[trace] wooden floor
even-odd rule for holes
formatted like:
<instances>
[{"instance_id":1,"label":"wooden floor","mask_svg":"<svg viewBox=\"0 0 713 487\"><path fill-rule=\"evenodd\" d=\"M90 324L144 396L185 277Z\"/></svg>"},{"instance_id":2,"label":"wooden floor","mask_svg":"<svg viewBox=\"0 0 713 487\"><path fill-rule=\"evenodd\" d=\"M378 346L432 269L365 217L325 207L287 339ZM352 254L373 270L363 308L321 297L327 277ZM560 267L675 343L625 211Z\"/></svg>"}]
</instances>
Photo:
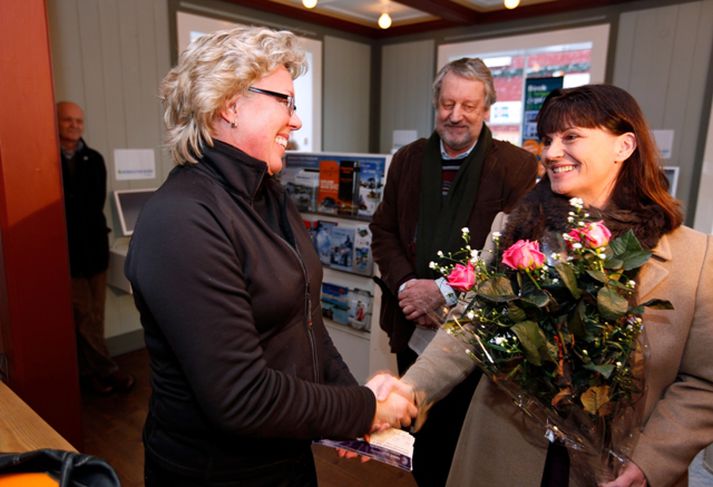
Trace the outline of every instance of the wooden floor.
<instances>
[{"instance_id":1,"label":"wooden floor","mask_svg":"<svg viewBox=\"0 0 713 487\"><path fill-rule=\"evenodd\" d=\"M117 357L117 361L122 368L136 376L136 387L130 394L105 397L84 394L82 398L83 447L82 452L92 454L105 459L115 468L124 487L143 487L143 446L141 442L141 432L146 413L150 391L148 376L148 358L144 349ZM321 487L417 487L410 473L374 461L362 464L358 461L339 459L333 449L314 445L315 458Z\"/></svg>"}]
</instances>

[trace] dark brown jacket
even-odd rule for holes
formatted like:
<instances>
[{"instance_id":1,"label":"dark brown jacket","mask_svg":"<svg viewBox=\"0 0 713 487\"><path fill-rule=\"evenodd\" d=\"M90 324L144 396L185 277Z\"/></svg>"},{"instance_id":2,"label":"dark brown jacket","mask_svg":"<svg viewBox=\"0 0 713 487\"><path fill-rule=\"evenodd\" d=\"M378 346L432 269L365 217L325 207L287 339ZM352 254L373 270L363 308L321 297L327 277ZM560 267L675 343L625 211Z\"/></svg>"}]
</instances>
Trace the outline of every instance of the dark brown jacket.
<instances>
[{"instance_id":1,"label":"dark brown jacket","mask_svg":"<svg viewBox=\"0 0 713 487\"><path fill-rule=\"evenodd\" d=\"M388 291L383 289L380 322L382 328L389 334L391 350L397 352L405 349L414 328L413 323L407 320L399 308L396 296L400 285L407 280L417 277L415 270L416 244L415 240L419 211L419 201L421 166L427 142L424 137L400 149L394 156L391 162L384 191L384 199L375 213L370 227L373 235L372 246L373 255ZM491 148L484 161L477 198L469 218L472 248L481 249L497 212L510 210L528 190L534 186L537 164L533 155L509 143L493 139ZM461 228L453 228L453 232L461 233Z\"/></svg>"}]
</instances>

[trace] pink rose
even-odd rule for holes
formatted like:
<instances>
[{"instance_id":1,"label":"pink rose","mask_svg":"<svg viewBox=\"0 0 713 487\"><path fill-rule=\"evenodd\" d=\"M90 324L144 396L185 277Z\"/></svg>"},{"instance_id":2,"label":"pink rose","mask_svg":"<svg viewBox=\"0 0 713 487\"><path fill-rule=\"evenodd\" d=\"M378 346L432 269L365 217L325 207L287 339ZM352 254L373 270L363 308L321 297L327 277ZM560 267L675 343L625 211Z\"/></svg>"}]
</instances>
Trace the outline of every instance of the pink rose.
<instances>
[{"instance_id":1,"label":"pink rose","mask_svg":"<svg viewBox=\"0 0 713 487\"><path fill-rule=\"evenodd\" d=\"M572 229L572 230L567 233L567 234L570 238L566 240L567 243L570 248L572 243L581 243L582 239L581 232L577 229Z\"/></svg>"},{"instance_id":2,"label":"pink rose","mask_svg":"<svg viewBox=\"0 0 713 487\"><path fill-rule=\"evenodd\" d=\"M580 232L589 247L593 248L597 248L605 246L608 244L612 235L609 229L604 225L602 221L592 222L587 224Z\"/></svg>"},{"instance_id":3,"label":"pink rose","mask_svg":"<svg viewBox=\"0 0 713 487\"><path fill-rule=\"evenodd\" d=\"M450 286L455 290L461 292L467 292L475 285L475 278L474 267L469 261L465 266L461 264L456 264L452 271L448 275L446 278Z\"/></svg>"},{"instance_id":4,"label":"pink rose","mask_svg":"<svg viewBox=\"0 0 713 487\"><path fill-rule=\"evenodd\" d=\"M514 269L523 270L534 270L543 266L545 261L545 255L541 252L537 241L532 242L528 240L519 240L503 253L502 263Z\"/></svg>"}]
</instances>

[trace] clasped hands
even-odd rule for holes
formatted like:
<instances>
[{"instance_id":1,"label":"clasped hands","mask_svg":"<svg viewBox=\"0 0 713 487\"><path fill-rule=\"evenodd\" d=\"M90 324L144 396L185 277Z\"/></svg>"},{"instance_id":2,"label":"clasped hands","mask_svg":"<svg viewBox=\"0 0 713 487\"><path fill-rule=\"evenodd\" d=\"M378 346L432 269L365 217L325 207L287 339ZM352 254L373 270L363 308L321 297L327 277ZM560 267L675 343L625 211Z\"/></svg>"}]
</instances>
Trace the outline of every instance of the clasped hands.
<instances>
[{"instance_id":1,"label":"clasped hands","mask_svg":"<svg viewBox=\"0 0 713 487\"><path fill-rule=\"evenodd\" d=\"M382 431L391 427L409 427L418 412L413 388L409 385L388 373L378 373L365 384L374 394L377 400L376 411L372 425L371 432Z\"/></svg>"},{"instance_id":2,"label":"clasped hands","mask_svg":"<svg viewBox=\"0 0 713 487\"><path fill-rule=\"evenodd\" d=\"M436 327L439 325L434 320L430 318L429 313L441 307L445 304L445 300L435 281L430 279L411 279L405 283L398 295L399 305L407 319L415 322L417 325L427 327Z\"/></svg>"},{"instance_id":3,"label":"clasped hands","mask_svg":"<svg viewBox=\"0 0 713 487\"><path fill-rule=\"evenodd\" d=\"M412 387L386 372L382 372L375 375L365 384L374 394L377 401L376 410L372 424L371 433L384 431L392 427L396 428L409 427L418 413L418 409L415 403L415 394ZM338 448L339 457L352 459L358 457L357 453ZM369 458L361 455L361 462L367 462ZM364 437L368 442L368 434Z\"/></svg>"}]
</instances>

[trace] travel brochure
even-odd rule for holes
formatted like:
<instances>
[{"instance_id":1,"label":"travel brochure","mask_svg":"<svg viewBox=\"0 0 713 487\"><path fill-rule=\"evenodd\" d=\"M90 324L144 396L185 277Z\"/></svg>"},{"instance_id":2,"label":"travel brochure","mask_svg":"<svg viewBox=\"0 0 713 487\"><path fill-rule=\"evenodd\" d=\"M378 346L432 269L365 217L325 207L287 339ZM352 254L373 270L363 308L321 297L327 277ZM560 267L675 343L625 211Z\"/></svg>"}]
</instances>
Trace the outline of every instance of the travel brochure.
<instances>
[{"instance_id":1,"label":"travel brochure","mask_svg":"<svg viewBox=\"0 0 713 487\"><path fill-rule=\"evenodd\" d=\"M351 222L337 222L311 218L306 216L303 221L321 261L325 266L339 270L367 276L373 275L373 260L371 252L371 233L367 224L363 224Z\"/></svg>"},{"instance_id":2,"label":"travel brochure","mask_svg":"<svg viewBox=\"0 0 713 487\"><path fill-rule=\"evenodd\" d=\"M370 331L371 313L373 295L368 290L357 288L350 289L347 287L327 282L323 282L322 287L321 304L323 316L339 324L345 325L361 331Z\"/></svg>"},{"instance_id":3,"label":"travel brochure","mask_svg":"<svg viewBox=\"0 0 713 487\"><path fill-rule=\"evenodd\" d=\"M280 174L281 181L300 211L307 212L370 219L382 198L387 156L375 155L341 155L306 153L287 153L285 157L285 166Z\"/></svg>"},{"instance_id":4,"label":"travel brochure","mask_svg":"<svg viewBox=\"0 0 713 487\"><path fill-rule=\"evenodd\" d=\"M371 434L368 441L363 439L347 440L336 440L322 439L316 443L331 447L344 449L398 468L408 471L412 471L412 462L414 437L407 432L399 429L391 428L382 432Z\"/></svg>"}]
</instances>

